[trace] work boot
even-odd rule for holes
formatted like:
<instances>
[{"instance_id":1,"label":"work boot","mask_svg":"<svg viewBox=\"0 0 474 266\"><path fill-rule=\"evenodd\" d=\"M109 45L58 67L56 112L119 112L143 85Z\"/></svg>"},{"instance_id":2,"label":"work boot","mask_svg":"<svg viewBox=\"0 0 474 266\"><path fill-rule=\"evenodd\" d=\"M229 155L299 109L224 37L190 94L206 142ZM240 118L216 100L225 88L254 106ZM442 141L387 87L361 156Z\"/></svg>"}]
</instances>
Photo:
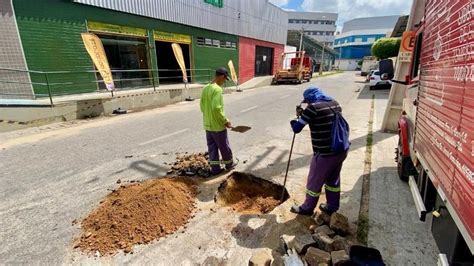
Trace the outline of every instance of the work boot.
<instances>
[{"instance_id":1,"label":"work boot","mask_svg":"<svg viewBox=\"0 0 474 266\"><path fill-rule=\"evenodd\" d=\"M239 159L236 158L232 161L234 162L230 165L226 165L225 169L228 171L233 170L239 163Z\"/></svg>"},{"instance_id":2,"label":"work boot","mask_svg":"<svg viewBox=\"0 0 474 266\"><path fill-rule=\"evenodd\" d=\"M319 209L329 215L330 215L338 210L334 210L330 209L326 203L322 203L319 205Z\"/></svg>"},{"instance_id":3,"label":"work boot","mask_svg":"<svg viewBox=\"0 0 474 266\"><path fill-rule=\"evenodd\" d=\"M210 173L210 177L214 177L220 175L222 172L223 174L224 169L220 168L220 169L216 171L212 171L211 169Z\"/></svg>"},{"instance_id":4,"label":"work boot","mask_svg":"<svg viewBox=\"0 0 474 266\"><path fill-rule=\"evenodd\" d=\"M313 215L313 211L303 209L302 207L297 205L293 205L290 210L293 214L294 213L301 215L311 216Z\"/></svg>"}]
</instances>

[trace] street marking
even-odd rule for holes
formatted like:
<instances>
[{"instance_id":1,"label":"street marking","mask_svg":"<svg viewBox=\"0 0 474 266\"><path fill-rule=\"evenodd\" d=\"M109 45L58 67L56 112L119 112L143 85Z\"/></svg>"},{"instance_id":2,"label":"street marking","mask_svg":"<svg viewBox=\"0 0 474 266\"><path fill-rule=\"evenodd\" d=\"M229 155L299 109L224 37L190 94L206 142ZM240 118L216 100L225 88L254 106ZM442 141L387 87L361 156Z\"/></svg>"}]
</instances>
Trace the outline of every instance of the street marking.
<instances>
[{"instance_id":1,"label":"street marking","mask_svg":"<svg viewBox=\"0 0 474 266\"><path fill-rule=\"evenodd\" d=\"M257 106L253 106L249 108L245 109L241 111L240 112L240 113L244 113L255 109L259 107L256 105Z\"/></svg>"},{"instance_id":2,"label":"street marking","mask_svg":"<svg viewBox=\"0 0 474 266\"><path fill-rule=\"evenodd\" d=\"M280 99L284 99L290 96L292 96L288 94L288 95L281 96Z\"/></svg>"},{"instance_id":3,"label":"street marking","mask_svg":"<svg viewBox=\"0 0 474 266\"><path fill-rule=\"evenodd\" d=\"M177 135L181 134L190 130L188 127L187 129L185 129L172 133L156 138L139 144L137 145L142 146L161 140Z\"/></svg>"}]
</instances>

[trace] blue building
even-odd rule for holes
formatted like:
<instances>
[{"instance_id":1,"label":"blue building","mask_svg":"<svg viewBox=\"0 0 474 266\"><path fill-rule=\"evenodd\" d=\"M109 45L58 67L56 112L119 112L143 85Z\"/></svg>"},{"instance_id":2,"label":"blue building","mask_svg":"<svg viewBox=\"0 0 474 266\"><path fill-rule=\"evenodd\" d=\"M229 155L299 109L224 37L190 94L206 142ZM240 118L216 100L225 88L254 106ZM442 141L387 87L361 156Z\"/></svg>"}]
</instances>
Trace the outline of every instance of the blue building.
<instances>
[{"instance_id":1,"label":"blue building","mask_svg":"<svg viewBox=\"0 0 474 266\"><path fill-rule=\"evenodd\" d=\"M338 68L342 70L355 70L357 66L358 61L362 60L365 56L370 56L372 44L377 40L391 34L398 20L399 16L384 16L378 17L359 18L348 21L344 23L342 31L339 35L336 36L334 48L339 54L339 59L337 60L335 65L340 67Z\"/></svg>"}]
</instances>

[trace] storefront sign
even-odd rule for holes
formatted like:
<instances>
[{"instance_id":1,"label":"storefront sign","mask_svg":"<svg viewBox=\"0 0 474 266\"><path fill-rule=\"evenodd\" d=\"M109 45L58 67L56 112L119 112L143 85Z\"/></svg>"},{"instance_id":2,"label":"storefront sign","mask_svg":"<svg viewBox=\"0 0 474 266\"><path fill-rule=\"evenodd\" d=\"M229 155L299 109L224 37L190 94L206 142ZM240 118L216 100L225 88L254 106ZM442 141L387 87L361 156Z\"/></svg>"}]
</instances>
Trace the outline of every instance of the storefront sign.
<instances>
[{"instance_id":1,"label":"storefront sign","mask_svg":"<svg viewBox=\"0 0 474 266\"><path fill-rule=\"evenodd\" d=\"M163 32L159 31L154 31L154 39L157 41L172 42L176 43L189 44L192 42L191 36L187 35L178 34L174 33Z\"/></svg>"},{"instance_id":2,"label":"storefront sign","mask_svg":"<svg viewBox=\"0 0 474 266\"><path fill-rule=\"evenodd\" d=\"M223 0L204 0L204 2L220 8L224 7L223 6Z\"/></svg>"},{"instance_id":3,"label":"storefront sign","mask_svg":"<svg viewBox=\"0 0 474 266\"><path fill-rule=\"evenodd\" d=\"M403 35L400 47L399 58L400 62L411 62L412 55L414 48L416 35L414 31L408 31L403 33Z\"/></svg>"},{"instance_id":4,"label":"storefront sign","mask_svg":"<svg viewBox=\"0 0 474 266\"><path fill-rule=\"evenodd\" d=\"M147 33L146 29L137 28L133 27L118 25L109 24L97 22L89 21L87 24L89 32L90 31L101 32L128 35L146 37Z\"/></svg>"},{"instance_id":5,"label":"storefront sign","mask_svg":"<svg viewBox=\"0 0 474 266\"><path fill-rule=\"evenodd\" d=\"M114 90L114 84L111 71L108 62L105 51L102 44L101 40L94 34L90 33L81 33L84 45L92 60L97 69L102 77L108 91Z\"/></svg>"}]
</instances>

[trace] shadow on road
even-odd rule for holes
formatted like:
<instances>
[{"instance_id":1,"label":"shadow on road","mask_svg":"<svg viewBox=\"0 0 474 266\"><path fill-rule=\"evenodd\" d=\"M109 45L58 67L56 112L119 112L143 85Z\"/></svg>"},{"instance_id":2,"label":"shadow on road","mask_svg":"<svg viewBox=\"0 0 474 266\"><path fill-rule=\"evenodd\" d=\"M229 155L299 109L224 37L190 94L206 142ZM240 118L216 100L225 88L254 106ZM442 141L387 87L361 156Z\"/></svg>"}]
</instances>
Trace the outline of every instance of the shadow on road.
<instances>
[{"instance_id":1,"label":"shadow on road","mask_svg":"<svg viewBox=\"0 0 474 266\"><path fill-rule=\"evenodd\" d=\"M161 175L164 175L168 169L165 168L159 165L148 160L139 160L131 163L129 169L133 169L146 175L147 175L148 178L152 178L157 177Z\"/></svg>"}]
</instances>

